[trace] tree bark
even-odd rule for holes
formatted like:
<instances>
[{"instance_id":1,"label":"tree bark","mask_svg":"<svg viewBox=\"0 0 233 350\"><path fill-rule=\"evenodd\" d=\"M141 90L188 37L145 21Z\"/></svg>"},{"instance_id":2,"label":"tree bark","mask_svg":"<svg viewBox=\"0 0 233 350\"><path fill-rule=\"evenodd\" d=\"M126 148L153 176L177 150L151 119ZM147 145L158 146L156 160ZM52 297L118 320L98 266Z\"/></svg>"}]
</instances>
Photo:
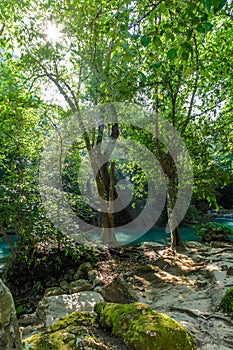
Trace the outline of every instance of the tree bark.
<instances>
[{"instance_id":1,"label":"tree bark","mask_svg":"<svg viewBox=\"0 0 233 350\"><path fill-rule=\"evenodd\" d=\"M176 249L177 247L182 248L184 247L182 239L179 228L176 221L176 218L173 211L175 203L175 197L176 199L175 193L175 189L174 178L170 179L168 179L168 184L167 203L167 208L168 224L170 228L171 240L171 249Z\"/></svg>"}]
</instances>

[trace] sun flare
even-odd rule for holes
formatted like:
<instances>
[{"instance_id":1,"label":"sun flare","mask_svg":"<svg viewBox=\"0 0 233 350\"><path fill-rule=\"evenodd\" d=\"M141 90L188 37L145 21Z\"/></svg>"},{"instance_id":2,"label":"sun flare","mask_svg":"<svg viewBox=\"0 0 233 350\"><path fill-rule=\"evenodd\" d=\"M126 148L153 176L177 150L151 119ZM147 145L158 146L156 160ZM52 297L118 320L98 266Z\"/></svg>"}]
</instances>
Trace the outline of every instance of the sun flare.
<instances>
[{"instance_id":1,"label":"sun flare","mask_svg":"<svg viewBox=\"0 0 233 350\"><path fill-rule=\"evenodd\" d=\"M61 31L61 27L60 27L53 22L50 22L47 27L46 30L46 36L48 41L51 42L52 45L54 45L60 40L62 35Z\"/></svg>"}]
</instances>

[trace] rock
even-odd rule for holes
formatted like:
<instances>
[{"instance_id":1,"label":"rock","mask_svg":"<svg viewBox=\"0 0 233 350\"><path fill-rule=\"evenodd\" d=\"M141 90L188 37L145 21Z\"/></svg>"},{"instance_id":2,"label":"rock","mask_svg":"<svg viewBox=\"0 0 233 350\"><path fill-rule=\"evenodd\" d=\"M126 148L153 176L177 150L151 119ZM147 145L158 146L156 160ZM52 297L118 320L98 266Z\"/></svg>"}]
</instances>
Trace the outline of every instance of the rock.
<instances>
[{"instance_id":1,"label":"rock","mask_svg":"<svg viewBox=\"0 0 233 350\"><path fill-rule=\"evenodd\" d=\"M63 291L68 292L69 290L69 283L66 281L64 280L60 282L60 287L61 287Z\"/></svg>"},{"instance_id":2,"label":"rock","mask_svg":"<svg viewBox=\"0 0 233 350\"><path fill-rule=\"evenodd\" d=\"M71 294L80 292L85 291L89 291L93 289L93 286L86 280L81 279L79 280L74 281L69 284L69 291Z\"/></svg>"},{"instance_id":3,"label":"rock","mask_svg":"<svg viewBox=\"0 0 233 350\"><path fill-rule=\"evenodd\" d=\"M52 325L43 332L39 334L34 335L29 338L24 340L25 348L29 350L45 350L52 349L50 350L64 349L69 350L74 349L87 349L85 348L80 348L81 344L87 344L86 339L92 339L92 334L88 331L88 327L92 327L95 320L94 316L86 312L85 313L79 312L75 312L67 316L62 318L58 321ZM94 349L92 346L90 349Z\"/></svg>"},{"instance_id":4,"label":"rock","mask_svg":"<svg viewBox=\"0 0 233 350\"><path fill-rule=\"evenodd\" d=\"M133 272L133 274L140 275L144 275L146 273L153 273L157 272L157 268L154 266L150 264L144 264L146 265L141 265L136 268ZM157 264L157 261L156 262Z\"/></svg>"},{"instance_id":5,"label":"rock","mask_svg":"<svg viewBox=\"0 0 233 350\"><path fill-rule=\"evenodd\" d=\"M106 328L111 331L113 335L117 336L124 340L125 344L130 348L137 350L160 350L164 349L169 350L179 350L183 349L188 350L193 350L197 348L193 338L190 333L177 322L166 315L158 313L150 307L141 303L134 303L126 305L106 303L100 303L95 306L95 310L99 318L101 326Z\"/></svg>"},{"instance_id":6,"label":"rock","mask_svg":"<svg viewBox=\"0 0 233 350\"><path fill-rule=\"evenodd\" d=\"M100 286L96 286L94 290L96 292L102 294L102 287Z\"/></svg>"},{"instance_id":7,"label":"rock","mask_svg":"<svg viewBox=\"0 0 233 350\"><path fill-rule=\"evenodd\" d=\"M132 287L127 284L121 277L116 277L112 282L104 287L103 286L102 293L103 297L108 301L113 302L124 304L130 303L138 300L137 296Z\"/></svg>"},{"instance_id":8,"label":"rock","mask_svg":"<svg viewBox=\"0 0 233 350\"><path fill-rule=\"evenodd\" d=\"M18 322L20 326L24 326L32 324L39 324L40 322L40 321L37 316L36 313L31 313L33 314L25 314L21 316L20 317L18 321Z\"/></svg>"},{"instance_id":9,"label":"rock","mask_svg":"<svg viewBox=\"0 0 233 350\"><path fill-rule=\"evenodd\" d=\"M227 270L227 275L229 276L233 276L233 266L230 266Z\"/></svg>"},{"instance_id":10,"label":"rock","mask_svg":"<svg viewBox=\"0 0 233 350\"><path fill-rule=\"evenodd\" d=\"M88 278L92 283L94 287L98 285L103 283L103 277L99 271L95 270L92 270L88 272Z\"/></svg>"},{"instance_id":11,"label":"rock","mask_svg":"<svg viewBox=\"0 0 233 350\"><path fill-rule=\"evenodd\" d=\"M69 269L69 271L68 269L64 275L64 280L71 282L73 279L74 281L75 270L73 269Z\"/></svg>"},{"instance_id":12,"label":"rock","mask_svg":"<svg viewBox=\"0 0 233 350\"><path fill-rule=\"evenodd\" d=\"M70 295L66 294L55 296L45 296L39 303L36 311L37 317L43 321L46 326L50 326L52 324L60 318L69 314L75 311L93 311L95 304L103 301L103 297L98 293L90 291L86 291L84 292L75 293Z\"/></svg>"},{"instance_id":13,"label":"rock","mask_svg":"<svg viewBox=\"0 0 233 350\"><path fill-rule=\"evenodd\" d=\"M64 292L61 287L50 287L52 288L47 288L44 294L47 297L51 296L55 296L62 295Z\"/></svg>"},{"instance_id":14,"label":"rock","mask_svg":"<svg viewBox=\"0 0 233 350\"><path fill-rule=\"evenodd\" d=\"M75 281L76 280L81 279L87 279L88 277L88 272L92 270L93 269L92 265L88 262L84 262L86 263L82 263L79 267L77 271L74 276Z\"/></svg>"},{"instance_id":15,"label":"rock","mask_svg":"<svg viewBox=\"0 0 233 350\"><path fill-rule=\"evenodd\" d=\"M22 350L23 348L21 341L16 314L13 298L9 290L0 278L0 349L9 350Z\"/></svg>"},{"instance_id":16,"label":"rock","mask_svg":"<svg viewBox=\"0 0 233 350\"><path fill-rule=\"evenodd\" d=\"M58 321L41 333L24 340L25 348L28 350L96 350L105 350L109 349L116 350L127 350L123 342L113 336L105 335L107 336L103 338L104 330L98 331L97 324L96 315L86 312L74 312Z\"/></svg>"}]
</instances>

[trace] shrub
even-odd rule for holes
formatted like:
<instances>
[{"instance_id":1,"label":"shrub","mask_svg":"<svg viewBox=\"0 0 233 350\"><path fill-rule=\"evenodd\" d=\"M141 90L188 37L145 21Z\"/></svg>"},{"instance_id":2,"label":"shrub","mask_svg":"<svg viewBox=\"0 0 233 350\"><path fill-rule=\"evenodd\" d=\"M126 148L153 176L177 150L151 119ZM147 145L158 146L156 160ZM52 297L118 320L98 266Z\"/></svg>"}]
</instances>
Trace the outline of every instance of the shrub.
<instances>
[{"instance_id":1,"label":"shrub","mask_svg":"<svg viewBox=\"0 0 233 350\"><path fill-rule=\"evenodd\" d=\"M219 305L219 309L226 313L233 313L233 288L230 288L226 290L226 292Z\"/></svg>"},{"instance_id":2,"label":"shrub","mask_svg":"<svg viewBox=\"0 0 233 350\"><path fill-rule=\"evenodd\" d=\"M214 241L225 242L230 242L229 234L230 235L232 235L232 230L226 226L215 223L206 223L197 227L197 231L196 233L201 236L201 239L202 243L209 243Z\"/></svg>"}]
</instances>

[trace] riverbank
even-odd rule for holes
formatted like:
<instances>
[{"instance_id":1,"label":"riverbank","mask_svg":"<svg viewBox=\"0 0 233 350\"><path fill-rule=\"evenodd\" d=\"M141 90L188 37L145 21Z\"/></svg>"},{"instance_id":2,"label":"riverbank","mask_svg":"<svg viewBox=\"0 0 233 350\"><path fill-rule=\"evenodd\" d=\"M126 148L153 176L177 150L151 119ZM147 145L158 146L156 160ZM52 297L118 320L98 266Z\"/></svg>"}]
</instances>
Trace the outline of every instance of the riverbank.
<instances>
[{"instance_id":1,"label":"riverbank","mask_svg":"<svg viewBox=\"0 0 233 350\"><path fill-rule=\"evenodd\" d=\"M135 300L148 305L158 312L166 314L177 321L191 333L197 342L198 350L228 350L233 349L233 343L232 330L233 324L230 316L223 314L218 307L221 299L227 289L233 285L233 245L219 243L212 246L202 244L195 242L189 242L183 252L175 252L157 243L145 243L138 246L112 250L107 259L100 260L95 268L88 267L89 271L85 277L80 275L80 267L75 281L64 280L64 275L58 280L56 285L46 291L34 314L21 316L19 321L23 337L27 338L31 334L40 332L57 319L73 311L78 310L85 305L89 308L102 298L109 302L129 303ZM77 288L85 288L86 292L78 292L74 294L71 289L75 284ZM67 270L65 275L72 280L76 276ZM109 338L110 334L104 334L102 348L104 349L105 336ZM80 305L78 299L83 300Z\"/></svg>"}]
</instances>

